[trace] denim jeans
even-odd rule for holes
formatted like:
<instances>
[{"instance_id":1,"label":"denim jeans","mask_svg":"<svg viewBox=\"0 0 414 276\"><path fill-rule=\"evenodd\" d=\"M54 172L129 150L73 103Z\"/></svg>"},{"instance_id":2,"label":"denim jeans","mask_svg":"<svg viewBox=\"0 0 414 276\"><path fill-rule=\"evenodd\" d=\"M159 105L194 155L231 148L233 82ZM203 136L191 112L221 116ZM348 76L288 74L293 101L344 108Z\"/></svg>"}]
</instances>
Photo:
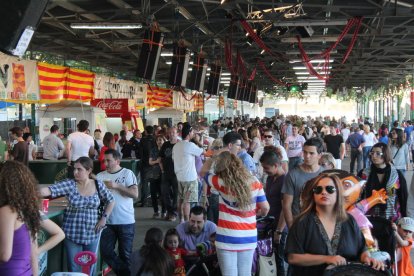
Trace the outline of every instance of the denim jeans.
<instances>
[{"instance_id":1,"label":"denim jeans","mask_svg":"<svg viewBox=\"0 0 414 276\"><path fill-rule=\"evenodd\" d=\"M253 259L254 249L242 251L232 251L221 249L217 249L217 255L222 275L225 276L242 276L251 275L252 271L252 265Z\"/></svg>"},{"instance_id":2,"label":"denim jeans","mask_svg":"<svg viewBox=\"0 0 414 276\"><path fill-rule=\"evenodd\" d=\"M289 160L288 167L289 171L293 169L299 165L303 163L303 161L302 157L290 157Z\"/></svg>"},{"instance_id":3,"label":"denim jeans","mask_svg":"<svg viewBox=\"0 0 414 276\"><path fill-rule=\"evenodd\" d=\"M208 220L213 222L217 225L218 224L219 208L219 195L215 194L210 194L208 197L208 201L207 218Z\"/></svg>"},{"instance_id":4,"label":"denim jeans","mask_svg":"<svg viewBox=\"0 0 414 276\"><path fill-rule=\"evenodd\" d=\"M356 174L362 169L362 153L356 148L351 148L351 152L350 169L350 173L352 174L354 173L355 161L357 161L357 165Z\"/></svg>"},{"instance_id":5,"label":"denim jeans","mask_svg":"<svg viewBox=\"0 0 414 276\"><path fill-rule=\"evenodd\" d=\"M130 256L132 251L134 235L135 228L134 224L126 224L124 225L107 225L107 228L104 229L101 236L102 241L100 244L100 248L103 260L112 268L117 275L130 275L129 267L130 265ZM114 251L116 243L118 243L118 256Z\"/></svg>"},{"instance_id":6,"label":"denim jeans","mask_svg":"<svg viewBox=\"0 0 414 276\"><path fill-rule=\"evenodd\" d=\"M287 272L287 269L288 265L285 259L285 247L287 235L287 231L283 231L283 232L281 236L280 241L277 245L275 242L274 246L275 258L277 269L277 276L285 276Z\"/></svg>"},{"instance_id":7,"label":"denim jeans","mask_svg":"<svg viewBox=\"0 0 414 276\"><path fill-rule=\"evenodd\" d=\"M155 214L159 212L158 199L159 198L161 198L161 176L157 179L150 179L150 189L152 205ZM163 200L161 200L161 205L162 213L164 213L166 212L165 205Z\"/></svg>"},{"instance_id":8,"label":"denim jeans","mask_svg":"<svg viewBox=\"0 0 414 276\"><path fill-rule=\"evenodd\" d=\"M150 169L150 167L144 167L146 168L142 168L140 172L141 178L141 188L140 186L141 192L141 203L144 204L145 204L146 198L148 197L149 193L149 180L147 176L147 174Z\"/></svg>"},{"instance_id":9,"label":"denim jeans","mask_svg":"<svg viewBox=\"0 0 414 276\"><path fill-rule=\"evenodd\" d=\"M78 244L66 238L64 241L64 245L66 250L67 258L67 263L68 271L71 272L81 272L81 266L77 265L74 261L74 258L77 253L84 251L90 251L95 253L96 255L98 252L99 238L98 238L90 244L86 245ZM91 276L96 275L95 270L95 266L94 264L91 268Z\"/></svg>"},{"instance_id":10,"label":"denim jeans","mask_svg":"<svg viewBox=\"0 0 414 276\"><path fill-rule=\"evenodd\" d=\"M371 163L369 156L369 152L371 151L372 146L365 146L367 147L363 147L363 160L364 168L369 167L370 167L370 163Z\"/></svg>"},{"instance_id":11,"label":"denim jeans","mask_svg":"<svg viewBox=\"0 0 414 276\"><path fill-rule=\"evenodd\" d=\"M178 188L178 184L176 176L167 174L162 174L161 190L161 194L162 200L168 213L168 215L177 215L177 204Z\"/></svg>"}]
</instances>

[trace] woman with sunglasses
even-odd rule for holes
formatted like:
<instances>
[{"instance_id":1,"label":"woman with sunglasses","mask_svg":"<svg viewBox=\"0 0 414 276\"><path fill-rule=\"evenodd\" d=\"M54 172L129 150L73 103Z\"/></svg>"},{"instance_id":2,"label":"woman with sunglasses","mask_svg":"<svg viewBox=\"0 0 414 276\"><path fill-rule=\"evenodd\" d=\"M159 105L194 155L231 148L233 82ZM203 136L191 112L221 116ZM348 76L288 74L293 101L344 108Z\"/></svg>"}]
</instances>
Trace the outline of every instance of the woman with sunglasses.
<instances>
[{"instance_id":1,"label":"woman with sunglasses","mask_svg":"<svg viewBox=\"0 0 414 276\"><path fill-rule=\"evenodd\" d=\"M405 175L405 171L408 170L408 167L410 163L409 154L409 148L408 144L404 142L404 134L403 130L398 128L395 128L390 132L391 142L389 143L393 164L396 169L402 171Z\"/></svg>"},{"instance_id":2,"label":"woman with sunglasses","mask_svg":"<svg viewBox=\"0 0 414 276\"><path fill-rule=\"evenodd\" d=\"M357 224L353 218L346 213L343 202L342 187L339 179L335 174L323 173L306 183L301 197L302 201L302 212L296 219L289 232L287 240L286 251L293 276L298 275L305 275L310 276L322 275L327 266L332 265L344 265L348 262L360 262L368 264L377 269L384 269L384 265L380 262L371 258L365 247L365 240Z\"/></svg>"},{"instance_id":3,"label":"woman with sunglasses","mask_svg":"<svg viewBox=\"0 0 414 276\"><path fill-rule=\"evenodd\" d=\"M364 169L358 174L361 178L367 180L364 191L361 197L363 198L367 198L371 196L373 190L380 190L381 188L385 188L388 197L385 204L379 204L372 207L367 214L370 215L379 216L395 222L402 217L406 217L406 207L408 194L406 180L402 173L398 170L395 167L392 163L392 157L388 146L383 143L378 143L374 145L369 153L371 164L371 166Z\"/></svg>"}]
</instances>

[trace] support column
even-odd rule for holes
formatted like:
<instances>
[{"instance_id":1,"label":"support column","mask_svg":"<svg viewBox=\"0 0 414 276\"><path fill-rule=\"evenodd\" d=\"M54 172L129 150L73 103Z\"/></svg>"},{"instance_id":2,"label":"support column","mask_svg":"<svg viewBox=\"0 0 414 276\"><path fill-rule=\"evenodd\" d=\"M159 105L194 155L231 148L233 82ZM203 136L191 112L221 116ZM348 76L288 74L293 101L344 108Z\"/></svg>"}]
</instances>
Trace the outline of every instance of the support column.
<instances>
[{"instance_id":1,"label":"support column","mask_svg":"<svg viewBox=\"0 0 414 276\"><path fill-rule=\"evenodd\" d=\"M410 119L413 120L414 120L414 89L413 87L410 93Z\"/></svg>"},{"instance_id":2,"label":"support column","mask_svg":"<svg viewBox=\"0 0 414 276\"><path fill-rule=\"evenodd\" d=\"M37 142L36 141L36 134L35 130L36 120L35 115L36 113L35 104L31 104L31 121L30 130L32 134L33 141Z\"/></svg>"}]
</instances>

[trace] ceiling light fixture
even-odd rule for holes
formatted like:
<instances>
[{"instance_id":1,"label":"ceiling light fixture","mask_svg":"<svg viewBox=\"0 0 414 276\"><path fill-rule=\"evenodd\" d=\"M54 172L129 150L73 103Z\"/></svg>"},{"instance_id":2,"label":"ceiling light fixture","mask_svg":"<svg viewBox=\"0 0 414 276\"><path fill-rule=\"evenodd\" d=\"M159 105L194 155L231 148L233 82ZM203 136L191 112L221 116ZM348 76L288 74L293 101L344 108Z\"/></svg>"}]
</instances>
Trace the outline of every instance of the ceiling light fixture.
<instances>
[{"instance_id":1,"label":"ceiling light fixture","mask_svg":"<svg viewBox=\"0 0 414 276\"><path fill-rule=\"evenodd\" d=\"M73 29L140 29L143 27L141 23L71 23L70 26Z\"/></svg>"},{"instance_id":2,"label":"ceiling light fixture","mask_svg":"<svg viewBox=\"0 0 414 276\"><path fill-rule=\"evenodd\" d=\"M311 60L308 62L313 63L323 63L327 60L323 59L313 59L315 60ZM300 63L304 62L300 59L292 59L294 60L290 60L289 63ZM329 59L329 62L334 62L334 60L333 59Z\"/></svg>"},{"instance_id":3,"label":"ceiling light fixture","mask_svg":"<svg viewBox=\"0 0 414 276\"><path fill-rule=\"evenodd\" d=\"M293 70L307 70L307 67L303 66L295 66L294 65ZM330 67L323 68L323 69L332 69L332 66L328 66ZM315 69L320 69L318 68L322 69L322 68L323 67L315 67Z\"/></svg>"}]
</instances>

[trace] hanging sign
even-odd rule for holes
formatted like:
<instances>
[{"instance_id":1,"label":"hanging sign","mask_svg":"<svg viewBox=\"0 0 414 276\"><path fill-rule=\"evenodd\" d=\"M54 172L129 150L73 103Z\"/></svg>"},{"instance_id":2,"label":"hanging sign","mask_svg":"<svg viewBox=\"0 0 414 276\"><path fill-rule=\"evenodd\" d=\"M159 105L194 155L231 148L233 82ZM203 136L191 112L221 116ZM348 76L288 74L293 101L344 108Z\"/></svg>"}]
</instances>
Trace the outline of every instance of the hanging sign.
<instances>
[{"instance_id":1,"label":"hanging sign","mask_svg":"<svg viewBox=\"0 0 414 276\"><path fill-rule=\"evenodd\" d=\"M38 74L36 62L33 61L21 60L17 58L0 53L0 99L4 101L13 102L35 103L39 101L39 93Z\"/></svg>"},{"instance_id":2,"label":"hanging sign","mask_svg":"<svg viewBox=\"0 0 414 276\"><path fill-rule=\"evenodd\" d=\"M95 77L95 98L100 99L129 99L134 100L137 106L141 107L145 107L146 103L147 85L142 83L138 83L131 81L123 80L116 78L106 76L97 74Z\"/></svg>"}]
</instances>

